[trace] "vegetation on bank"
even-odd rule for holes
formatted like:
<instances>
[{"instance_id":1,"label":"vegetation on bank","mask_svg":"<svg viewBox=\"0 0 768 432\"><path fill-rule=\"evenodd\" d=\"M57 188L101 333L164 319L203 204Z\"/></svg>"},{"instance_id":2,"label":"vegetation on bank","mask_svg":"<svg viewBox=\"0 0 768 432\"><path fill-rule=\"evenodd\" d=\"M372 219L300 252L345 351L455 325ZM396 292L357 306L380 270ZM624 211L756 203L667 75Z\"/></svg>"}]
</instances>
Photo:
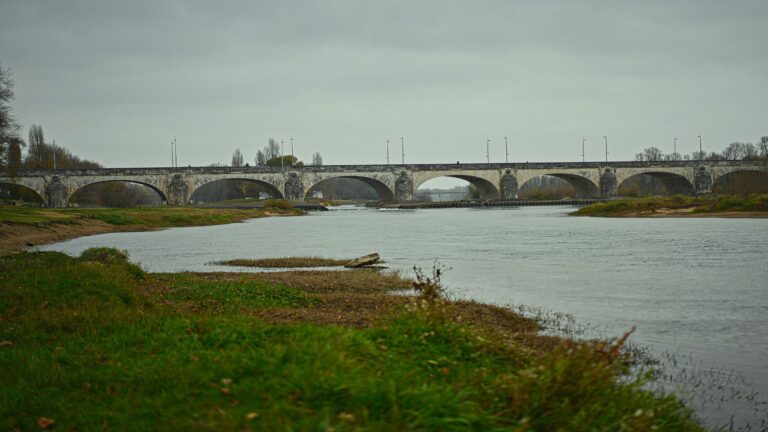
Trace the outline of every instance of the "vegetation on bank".
<instances>
[{"instance_id":1,"label":"vegetation on bank","mask_svg":"<svg viewBox=\"0 0 768 432\"><path fill-rule=\"evenodd\" d=\"M617 379L627 371L620 340L609 343L578 343L537 335L537 323L504 309L467 302L448 302L436 293L434 278L419 279L420 298L388 294L412 284L398 277L371 272L291 272L242 275L226 274L148 274L128 262L124 254L111 249L95 249L76 259L60 253L20 253L0 259L0 426L2 430L50 428L65 430L149 429L154 430L204 429L303 430L702 430L673 396L658 396L641 389L642 379Z\"/></svg>"},{"instance_id":2,"label":"vegetation on bank","mask_svg":"<svg viewBox=\"0 0 768 432\"><path fill-rule=\"evenodd\" d=\"M300 268L323 267L336 267L345 265L350 260L344 260L316 257L283 257L281 258L253 259L235 259L215 262L215 264L233 266L257 267L264 268Z\"/></svg>"},{"instance_id":3,"label":"vegetation on bank","mask_svg":"<svg viewBox=\"0 0 768 432\"><path fill-rule=\"evenodd\" d=\"M684 215L711 214L731 212L768 212L768 193L758 195L739 196L725 195L703 196L690 196L678 195L666 197L655 196L651 197L621 199L598 203L583 207L572 213L570 215L583 216L627 216Z\"/></svg>"},{"instance_id":4,"label":"vegetation on bank","mask_svg":"<svg viewBox=\"0 0 768 432\"><path fill-rule=\"evenodd\" d=\"M301 210L293 208L290 203L274 200L275 202L258 209L215 209L190 207L159 206L155 207L119 208L70 208L62 209L40 208L8 206L0 206L0 223L40 224L63 223L70 223L94 220L117 226L129 226L145 229L154 229L170 227L216 225L237 222L245 219L262 217L276 214L293 215L304 214Z\"/></svg>"}]
</instances>

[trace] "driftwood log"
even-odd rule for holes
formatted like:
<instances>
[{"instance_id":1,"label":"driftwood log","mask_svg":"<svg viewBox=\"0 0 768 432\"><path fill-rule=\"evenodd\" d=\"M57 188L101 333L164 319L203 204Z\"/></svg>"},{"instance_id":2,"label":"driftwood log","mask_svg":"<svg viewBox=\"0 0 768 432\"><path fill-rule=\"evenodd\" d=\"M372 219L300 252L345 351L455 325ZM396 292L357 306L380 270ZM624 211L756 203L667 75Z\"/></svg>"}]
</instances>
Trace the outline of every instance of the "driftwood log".
<instances>
[{"instance_id":1,"label":"driftwood log","mask_svg":"<svg viewBox=\"0 0 768 432\"><path fill-rule=\"evenodd\" d=\"M371 254L356 258L348 262L344 267L351 268L360 268L360 267L372 265L376 263L381 259L378 253Z\"/></svg>"}]
</instances>

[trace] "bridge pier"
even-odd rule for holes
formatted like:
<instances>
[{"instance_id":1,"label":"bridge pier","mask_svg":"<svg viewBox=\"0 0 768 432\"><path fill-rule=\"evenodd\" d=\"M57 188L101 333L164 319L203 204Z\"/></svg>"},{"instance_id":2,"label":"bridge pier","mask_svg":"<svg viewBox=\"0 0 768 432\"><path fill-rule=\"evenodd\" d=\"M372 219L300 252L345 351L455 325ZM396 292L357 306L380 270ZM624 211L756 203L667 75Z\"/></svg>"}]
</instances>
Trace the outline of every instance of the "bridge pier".
<instances>
[{"instance_id":1,"label":"bridge pier","mask_svg":"<svg viewBox=\"0 0 768 432\"><path fill-rule=\"evenodd\" d=\"M499 186L500 194L500 198L503 200L511 200L517 198L518 188L518 183L516 178L512 173L511 169L506 169L505 174L501 177Z\"/></svg>"},{"instance_id":2,"label":"bridge pier","mask_svg":"<svg viewBox=\"0 0 768 432\"><path fill-rule=\"evenodd\" d=\"M69 195L67 192L67 188L62 182L58 176L53 176L50 181L47 182L45 189L45 197L44 197L46 206L52 208L63 208L67 207L69 199Z\"/></svg>"},{"instance_id":3,"label":"bridge pier","mask_svg":"<svg viewBox=\"0 0 768 432\"><path fill-rule=\"evenodd\" d=\"M712 174L704 165L699 166L694 175L694 190L696 195L708 194L712 194Z\"/></svg>"},{"instance_id":4,"label":"bridge pier","mask_svg":"<svg viewBox=\"0 0 768 432\"><path fill-rule=\"evenodd\" d=\"M612 169L608 167L609 168L605 168L604 173L600 177L600 196L605 198L617 195L618 184L616 175L612 171Z\"/></svg>"},{"instance_id":5,"label":"bridge pier","mask_svg":"<svg viewBox=\"0 0 768 432\"><path fill-rule=\"evenodd\" d=\"M413 201L414 197L414 190L413 177L405 171L401 171L398 177L395 182L395 197L396 201L400 202L409 201Z\"/></svg>"}]
</instances>

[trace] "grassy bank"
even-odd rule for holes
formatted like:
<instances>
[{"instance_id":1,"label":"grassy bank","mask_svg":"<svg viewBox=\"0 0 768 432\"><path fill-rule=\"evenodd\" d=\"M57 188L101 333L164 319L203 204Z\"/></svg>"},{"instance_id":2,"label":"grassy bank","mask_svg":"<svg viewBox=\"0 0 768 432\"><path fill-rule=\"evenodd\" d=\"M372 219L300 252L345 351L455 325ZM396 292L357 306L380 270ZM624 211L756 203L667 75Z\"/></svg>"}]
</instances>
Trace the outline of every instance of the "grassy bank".
<instances>
[{"instance_id":1,"label":"grassy bank","mask_svg":"<svg viewBox=\"0 0 768 432\"><path fill-rule=\"evenodd\" d=\"M768 195L735 196L722 195L697 197L678 195L667 197L650 197L621 199L584 206L570 215L583 216L649 217L680 216L747 216L768 217Z\"/></svg>"},{"instance_id":2,"label":"grassy bank","mask_svg":"<svg viewBox=\"0 0 768 432\"><path fill-rule=\"evenodd\" d=\"M185 227L223 224L241 221L245 219L281 215L301 215L302 211L281 203L279 206L251 209L217 209L185 207L105 208L79 208L53 209L7 206L0 206L0 235L4 239L0 246L0 255L16 252L32 245L38 245L85 235L119 231L143 231L174 227Z\"/></svg>"},{"instance_id":3,"label":"grassy bank","mask_svg":"<svg viewBox=\"0 0 768 432\"><path fill-rule=\"evenodd\" d=\"M0 258L0 420L0 430L34 430L44 426L65 430L415 430L700 430L676 399L644 392L636 380L616 381L626 368L618 343L580 344L537 335L537 323L500 308L465 302L443 302L422 279L422 298L388 294L412 285L396 276L369 271L339 272L289 272L262 274L146 274L114 250L88 250L78 259L58 253L23 253Z\"/></svg>"}]
</instances>

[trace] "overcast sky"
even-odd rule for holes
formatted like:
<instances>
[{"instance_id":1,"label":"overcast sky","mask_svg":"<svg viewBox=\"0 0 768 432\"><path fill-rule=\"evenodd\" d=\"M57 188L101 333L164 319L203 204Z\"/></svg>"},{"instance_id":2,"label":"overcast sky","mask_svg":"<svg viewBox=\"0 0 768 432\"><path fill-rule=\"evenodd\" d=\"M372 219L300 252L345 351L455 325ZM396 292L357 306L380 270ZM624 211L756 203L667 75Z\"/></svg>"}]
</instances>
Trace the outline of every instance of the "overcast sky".
<instances>
[{"instance_id":1,"label":"overcast sky","mask_svg":"<svg viewBox=\"0 0 768 432\"><path fill-rule=\"evenodd\" d=\"M170 163L170 138L177 137L180 165L228 164L233 150L239 147L250 162L269 137L295 141L296 156L307 161L318 150L327 163L382 163L386 161L385 144L389 137L391 162L400 161L400 135L405 138L406 163L485 162L486 139L490 137L491 161L504 161L504 135L509 136L510 161L580 161L582 136L587 138L587 160L604 160L603 135L607 133L611 160L626 160L651 144L670 152L676 135L680 152L696 151L700 133L706 150L719 150L732 141L753 141L768 133L768 1L489 1L352 1L90 1L0 0L0 64L11 68L17 81L15 111L25 130L34 122L43 126L47 139L109 166L164 166Z\"/></svg>"}]
</instances>

